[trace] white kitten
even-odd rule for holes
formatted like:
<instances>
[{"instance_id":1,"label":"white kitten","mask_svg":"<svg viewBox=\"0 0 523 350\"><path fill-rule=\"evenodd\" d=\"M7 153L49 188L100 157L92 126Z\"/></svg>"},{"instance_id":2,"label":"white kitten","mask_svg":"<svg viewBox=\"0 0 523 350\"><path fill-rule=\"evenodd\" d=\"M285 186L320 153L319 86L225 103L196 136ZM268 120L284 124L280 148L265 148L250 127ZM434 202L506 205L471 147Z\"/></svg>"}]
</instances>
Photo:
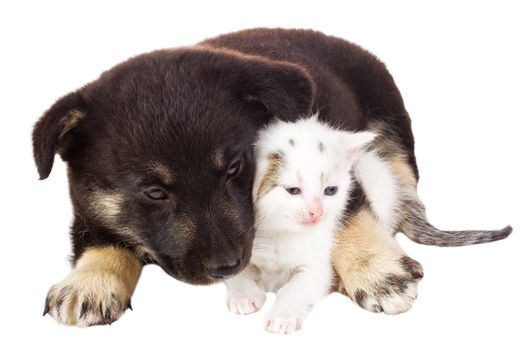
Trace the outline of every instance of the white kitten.
<instances>
[{"instance_id":1,"label":"white kitten","mask_svg":"<svg viewBox=\"0 0 523 350\"><path fill-rule=\"evenodd\" d=\"M247 314L259 310L265 301L265 292L277 292L275 304L266 316L265 329L272 332L288 333L301 328L301 324L314 305L330 292L333 274L331 266L330 255L338 222L341 218L351 185L350 169L361 149L376 136L369 132L354 133L339 131L319 122L315 116L292 123L279 121L262 130L255 145L256 171L253 193L256 212L256 234L253 245L251 262L243 272L225 282L228 290L228 306L230 311L240 314Z\"/></svg>"}]
</instances>

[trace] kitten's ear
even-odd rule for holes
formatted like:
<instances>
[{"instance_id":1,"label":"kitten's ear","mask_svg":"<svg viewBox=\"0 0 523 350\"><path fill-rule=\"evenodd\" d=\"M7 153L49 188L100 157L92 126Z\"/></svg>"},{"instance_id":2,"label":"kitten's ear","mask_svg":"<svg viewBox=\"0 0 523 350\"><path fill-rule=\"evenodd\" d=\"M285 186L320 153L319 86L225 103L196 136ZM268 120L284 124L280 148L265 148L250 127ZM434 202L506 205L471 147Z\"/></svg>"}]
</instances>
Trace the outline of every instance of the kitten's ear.
<instances>
[{"instance_id":1,"label":"kitten's ear","mask_svg":"<svg viewBox=\"0 0 523 350\"><path fill-rule=\"evenodd\" d=\"M252 186L252 202L256 202L263 193L261 192L264 191L261 187L262 181L266 181L263 179L266 178L268 174L269 168L271 166L271 162L266 157L259 156L259 158L256 162L256 171L254 175L254 182Z\"/></svg>"},{"instance_id":2,"label":"kitten's ear","mask_svg":"<svg viewBox=\"0 0 523 350\"><path fill-rule=\"evenodd\" d=\"M278 180L281 170L285 163L284 156L280 153L271 153L264 157L260 156L257 157L257 161L252 194L253 202L257 201L262 196L278 185Z\"/></svg>"},{"instance_id":3,"label":"kitten's ear","mask_svg":"<svg viewBox=\"0 0 523 350\"><path fill-rule=\"evenodd\" d=\"M254 180L253 184L252 193L253 202L256 202L259 197L260 188L261 182L269 166L269 161L265 158L261 158L263 159L257 159L256 162L256 167Z\"/></svg>"},{"instance_id":4,"label":"kitten's ear","mask_svg":"<svg viewBox=\"0 0 523 350\"><path fill-rule=\"evenodd\" d=\"M374 133L369 131L355 132L341 132L340 138L340 142L344 150L348 160L352 163L357 157L374 139L377 135Z\"/></svg>"}]
</instances>

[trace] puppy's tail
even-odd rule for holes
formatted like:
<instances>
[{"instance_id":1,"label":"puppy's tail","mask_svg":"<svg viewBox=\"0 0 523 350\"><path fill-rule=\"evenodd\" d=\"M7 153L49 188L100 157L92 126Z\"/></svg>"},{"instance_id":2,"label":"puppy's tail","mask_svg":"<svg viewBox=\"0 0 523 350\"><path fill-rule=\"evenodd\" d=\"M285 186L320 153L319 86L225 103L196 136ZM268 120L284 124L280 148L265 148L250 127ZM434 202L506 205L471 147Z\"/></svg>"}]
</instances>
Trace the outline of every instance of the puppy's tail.
<instances>
[{"instance_id":1,"label":"puppy's tail","mask_svg":"<svg viewBox=\"0 0 523 350\"><path fill-rule=\"evenodd\" d=\"M491 242L503 239L509 236L512 231L512 226L507 226L500 230L478 230L456 231L442 231L430 224L426 216L425 207L418 198L403 198L402 221L399 228L408 238L415 242L420 244L440 246L444 247L457 246L461 246Z\"/></svg>"}]
</instances>

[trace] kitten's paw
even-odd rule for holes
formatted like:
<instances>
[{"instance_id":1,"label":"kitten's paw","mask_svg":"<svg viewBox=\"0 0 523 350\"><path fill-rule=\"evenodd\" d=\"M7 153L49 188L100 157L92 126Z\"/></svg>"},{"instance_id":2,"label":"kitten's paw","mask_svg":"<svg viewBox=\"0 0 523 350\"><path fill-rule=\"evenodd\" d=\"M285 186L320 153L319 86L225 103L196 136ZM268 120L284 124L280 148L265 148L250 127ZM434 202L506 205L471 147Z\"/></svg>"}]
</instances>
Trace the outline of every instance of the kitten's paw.
<instances>
[{"instance_id":1,"label":"kitten's paw","mask_svg":"<svg viewBox=\"0 0 523 350\"><path fill-rule=\"evenodd\" d=\"M369 272L368 277L363 274L358 276L357 283L353 283L350 289L346 288L345 292L359 305L366 310L373 312L383 312L390 315L402 313L409 310L417 296L417 292L418 284L423 276L423 269L420 263L406 256L404 256L396 261L395 265L391 265L392 272L379 269ZM383 271L378 274L377 271Z\"/></svg>"},{"instance_id":2,"label":"kitten's paw","mask_svg":"<svg viewBox=\"0 0 523 350\"><path fill-rule=\"evenodd\" d=\"M238 296L228 296L227 304L229 311L240 315L244 315L253 313L259 310L263 305L266 299L265 293L257 293L257 294Z\"/></svg>"},{"instance_id":3,"label":"kitten's paw","mask_svg":"<svg viewBox=\"0 0 523 350\"><path fill-rule=\"evenodd\" d=\"M93 270L81 271L77 271L73 270L66 278L59 283L51 287L46 299L44 315L49 314L59 323L67 325L73 325L83 327L101 324L110 324L116 320L124 313L127 308L131 308L130 300L132 292L129 291L124 282L117 275L104 271Z\"/></svg>"},{"instance_id":4,"label":"kitten's paw","mask_svg":"<svg viewBox=\"0 0 523 350\"><path fill-rule=\"evenodd\" d=\"M283 304L277 300L269 313L265 316L264 321L265 330L274 333L287 334L301 329L302 323L305 318L310 311L310 307L304 307L301 305L295 305L291 302L287 302Z\"/></svg>"},{"instance_id":5,"label":"kitten's paw","mask_svg":"<svg viewBox=\"0 0 523 350\"><path fill-rule=\"evenodd\" d=\"M299 317L295 316L280 316L275 315L266 317L265 321L265 330L274 333L287 334L301 329L303 319Z\"/></svg>"}]
</instances>

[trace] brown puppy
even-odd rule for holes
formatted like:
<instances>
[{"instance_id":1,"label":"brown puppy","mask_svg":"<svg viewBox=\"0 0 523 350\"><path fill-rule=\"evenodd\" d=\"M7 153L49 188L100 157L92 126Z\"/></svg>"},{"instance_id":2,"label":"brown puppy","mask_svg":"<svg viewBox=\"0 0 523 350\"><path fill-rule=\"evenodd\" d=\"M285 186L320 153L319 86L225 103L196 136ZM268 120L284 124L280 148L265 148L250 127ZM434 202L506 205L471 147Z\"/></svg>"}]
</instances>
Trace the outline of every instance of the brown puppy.
<instances>
[{"instance_id":1,"label":"brown puppy","mask_svg":"<svg viewBox=\"0 0 523 350\"><path fill-rule=\"evenodd\" d=\"M421 243L446 245L477 243L506 237L509 231L448 235L429 226L424 217L423 208L416 195L417 171L410 120L393 80L383 64L371 54L353 44L312 31L255 29L222 36L189 48L157 51L135 57L102 74L99 79L58 100L35 125L33 139L35 160L42 180L49 176L56 152L67 162L74 216L72 230L74 270L64 280L51 288L44 309L62 324L81 325L110 323L119 317L128 306L143 264L156 263L172 276L190 283L207 284L231 276L246 266L250 258L253 235L252 181L253 173L252 145L258 129L275 117L291 121L318 111L320 118L348 130L375 129L383 136L376 147L394 174L402 194L397 201L394 224L381 222L363 191L357 189L347 210L347 220L334 255L334 265L340 277L340 288L362 306L373 311L400 312L410 308L412 290L422 276L421 266L405 255L391 235L399 229ZM403 307L390 310L383 305L400 299Z\"/></svg>"}]
</instances>

